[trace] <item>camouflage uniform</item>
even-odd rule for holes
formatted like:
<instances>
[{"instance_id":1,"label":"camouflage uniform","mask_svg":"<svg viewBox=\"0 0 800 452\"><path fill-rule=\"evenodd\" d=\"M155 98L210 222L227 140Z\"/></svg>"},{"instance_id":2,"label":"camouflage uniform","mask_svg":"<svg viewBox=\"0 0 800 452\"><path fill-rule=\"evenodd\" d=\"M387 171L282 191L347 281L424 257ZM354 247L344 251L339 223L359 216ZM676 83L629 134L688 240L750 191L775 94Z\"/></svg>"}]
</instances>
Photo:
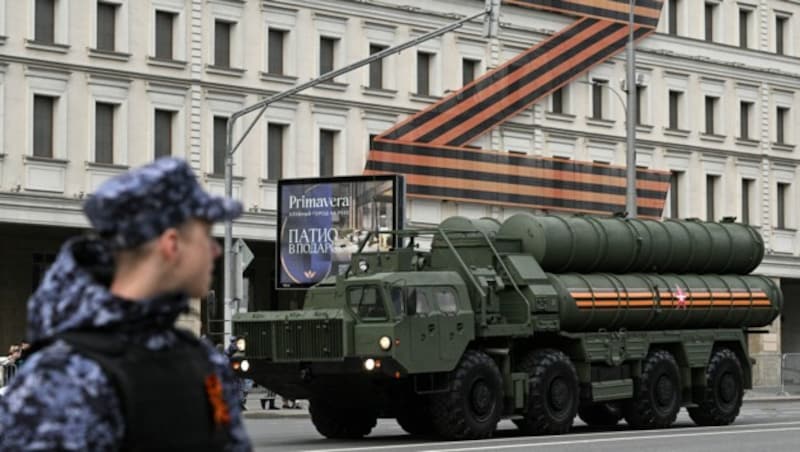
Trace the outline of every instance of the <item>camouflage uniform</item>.
<instances>
[{"instance_id":1,"label":"camouflage uniform","mask_svg":"<svg viewBox=\"0 0 800 452\"><path fill-rule=\"evenodd\" d=\"M215 221L240 215L241 207L237 202L208 195L197 184L191 170L182 160L161 159L152 164L117 177L100 187L84 208L95 229L103 239L82 237L69 240L64 246L40 286L28 302L28 341L43 348L32 354L11 384L6 395L0 402L0 451L35 450L118 450L125 436L125 422L120 398L110 380L98 363L78 353L57 335L70 331L102 329L119 331L131 342L155 351L171 347L178 338L173 325L178 315L188 310L188 298L182 294L170 294L148 300L129 301L118 298L109 292L108 285L112 276L114 248L132 248L157 236L168 227L180 224L191 217ZM228 359L209 345L205 345L209 361L223 385L223 396L230 413L226 450L237 451L250 450L251 446L242 422L238 395Z\"/></svg>"}]
</instances>

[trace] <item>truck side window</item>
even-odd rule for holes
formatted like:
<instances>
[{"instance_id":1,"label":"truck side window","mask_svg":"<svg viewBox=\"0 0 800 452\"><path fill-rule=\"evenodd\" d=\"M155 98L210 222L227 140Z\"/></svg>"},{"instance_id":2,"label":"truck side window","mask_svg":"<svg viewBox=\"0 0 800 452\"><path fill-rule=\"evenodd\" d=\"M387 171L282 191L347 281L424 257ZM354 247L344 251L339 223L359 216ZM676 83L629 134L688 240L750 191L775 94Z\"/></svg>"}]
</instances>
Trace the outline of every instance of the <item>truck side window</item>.
<instances>
[{"instance_id":1,"label":"truck side window","mask_svg":"<svg viewBox=\"0 0 800 452\"><path fill-rule=\"evenodd\" d=\"M388 318L384 303L376 286L360 286L356 287L351 287L348 291L348 304L353 311L362 319L384 320Z\"/></svg>"},{"instance_id":2,"label":"truck side window","mask_svg":"<svg viewBox=\"0 0 800 452\"><path fill-rule=\"evenodd\" d=\"M455 295L450 288L435 288L435 294L436 302L439 308L442 313L455 313L457 310L457 305Z\"/></svg>"},{"instance_id":3,"label":"truck side window","mask_svg":"<svg viewBox=\"0 0 800 452\"><path fill-rule=\"evenodd\" d=\"M390 291L390 295L392 303L392 306L396 315L400 315L405 313L405 307L403 301L403 294L404 290L402 286L393 286Z\"/></svg>"},{"instance_id":4,"label":"truck side window","mask_svg":"<svg viewBox=\"0 0 800 452\"><path fill-rule=\"evenodd\" d=\"M431 309L427 298L424 292L415 288L412 288L408 290L406 301L407 311L409 315L418 315L430 313Z\"/></svg>"}]
</instances>

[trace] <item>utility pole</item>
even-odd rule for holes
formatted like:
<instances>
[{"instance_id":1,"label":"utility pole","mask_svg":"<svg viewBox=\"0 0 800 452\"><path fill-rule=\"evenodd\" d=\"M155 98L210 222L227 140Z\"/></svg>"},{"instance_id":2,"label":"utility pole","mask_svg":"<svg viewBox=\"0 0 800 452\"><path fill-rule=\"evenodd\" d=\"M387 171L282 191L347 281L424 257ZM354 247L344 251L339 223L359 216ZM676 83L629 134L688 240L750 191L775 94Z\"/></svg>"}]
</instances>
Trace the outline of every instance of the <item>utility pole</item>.
<instances>
[{"instance_id":1,"label":"utility pole","mask_svg":"<svg viewBox=\"0 0 800 452\"><path fill-rule=\"evenodd\" d=\"M233 155L264 113L269 105L296 94L304 90L391 55L461 27L465 23L484 16L486 34L490 35L497 32L499 17L500 0L486 0L486 8L480 12L459 20L399 45L389 48L342 68L330 72L288 90L276 94L262 101L235 112L228 118L226 132L225 196L232 197L233 187ZM232 220L226 220L224 230L224 267L223 271L224 295L224 342L228 343L232 330L231 320L232 316L231 307L233 299L232 288L234 250L232 245ZM235 144L233 140L233 130L235 122L240 118L255 111L259 112Z\"/></svg>"},{"instance_id":2,"label":"utility pole","mask_svg":"<svg viewBox=\"0 0 800 452\"><path fill-rule=\"evenodd\" d=\"M627 167L626 176L626 209L629 218L636 218L638 213L637 208L636 179L636 134L637 112L637 92L634 41L635 7L636 0L629 0L629 33L627 47L627 59L626 63L627 75L627 81L626 132L627 136L626 145L626 163Z\"/></svg>"}]
</instances>

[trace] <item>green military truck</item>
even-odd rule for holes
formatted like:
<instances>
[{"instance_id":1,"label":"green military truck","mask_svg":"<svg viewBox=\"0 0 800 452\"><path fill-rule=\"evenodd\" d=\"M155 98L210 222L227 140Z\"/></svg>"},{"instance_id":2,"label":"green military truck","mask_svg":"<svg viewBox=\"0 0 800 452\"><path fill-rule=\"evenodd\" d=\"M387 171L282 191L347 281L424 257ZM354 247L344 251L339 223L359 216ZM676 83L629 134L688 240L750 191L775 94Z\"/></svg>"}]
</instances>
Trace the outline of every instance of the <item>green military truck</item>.
<instances>
[{"instance_id":1,"label":"green military truck","mask_svg":"<svg viewBox=\"0 0 800 452\"><path fill-rule=\"evenodd\" d=\"M712 222L518 214L501 223L491 219L449 218L432 230L396 231L405 246L386 252L357 252L345 274L329 278L307 291L303 310L239 314L233 318L233 333L242 338L248 377L286 397L309 399L311 419L321 435L331 438L356 438L369 434L379 418L393 418L409 433L451 439L489 438L500 419L511 419L524 434L559 434L569 432L576 415L591 426L613 426L623 419L634 428L670 427L681 407L687 407L690 416L698 425L726 425L736 420L745 389L752 387L752 359L748 356L747 335L772 322L780 312L783 296L773 280L750 274L763 259L764 247L760 234L751 227L731 221ZM426 236L430 247L424 252L417 246Z\"/></svg>"}]
</instances>

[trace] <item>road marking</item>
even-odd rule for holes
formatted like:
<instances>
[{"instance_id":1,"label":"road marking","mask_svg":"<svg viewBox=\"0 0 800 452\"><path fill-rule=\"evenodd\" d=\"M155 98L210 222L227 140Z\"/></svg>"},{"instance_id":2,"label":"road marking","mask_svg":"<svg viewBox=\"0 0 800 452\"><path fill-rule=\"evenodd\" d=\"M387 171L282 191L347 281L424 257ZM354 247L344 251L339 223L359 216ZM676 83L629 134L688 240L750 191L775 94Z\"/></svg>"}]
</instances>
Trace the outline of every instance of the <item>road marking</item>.
<instances>
[{"instance_id":1,"label":"road marking","mask_svg":"<svg viewBox=\"0 0 800 452\"><path fill-rule=\"evenodd\" d=\"M760 430L754 430L751 425L715 427L686 427L670 429L671 434L657 435L642 435L651 432L658 432L665 429L644 430L619 430L607 432L573 433L568 435L583 438L590 436L596 439L577 439L571 442L563 439L566 435L532 436L526 436L466 441L435 441L379 446L352 447L324 449L308 449L303 452L349 452L384 450L389 449L401 449L437 446L462 446L466 444L475 445L480 443L481 447L449 449L430 449L450 452L464 450L483 450L489 447L493 449L507 447L536 447L545 445L590 443L594 441L599 442L605 442L617 440L633 440L642 438L669 437L681 436L746 433L753 431L761 432L774 431L781 431L785 429L771 429L762 427L776 427L800 425L800 421L790 421L755 424ZM563 441L553 441L545 443L528 443L517 445L497 445L498 442L510 442L529 441L534 438L539 439L559 438ZM608 436L621 434L632 435L624 437L604 438ZM747 430L738 430L737 427L751 427ZM785 430L800 430L800 426ZM688 432L682 434L677 432Z\"/></svg>"}]
</instances>

